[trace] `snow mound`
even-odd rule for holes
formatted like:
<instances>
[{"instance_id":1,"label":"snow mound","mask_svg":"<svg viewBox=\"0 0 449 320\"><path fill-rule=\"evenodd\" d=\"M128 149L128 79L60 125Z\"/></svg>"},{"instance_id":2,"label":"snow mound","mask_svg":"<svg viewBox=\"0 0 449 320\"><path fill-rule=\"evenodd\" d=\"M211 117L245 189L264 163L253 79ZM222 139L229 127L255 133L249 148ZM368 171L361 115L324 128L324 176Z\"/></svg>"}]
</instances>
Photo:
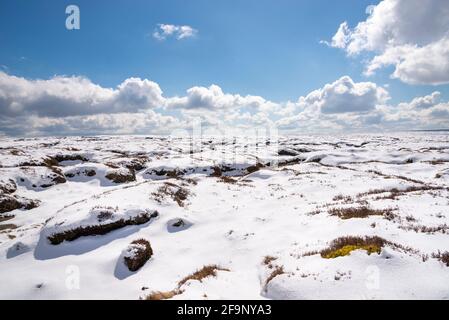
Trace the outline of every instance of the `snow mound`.
<instances>
[{"instance_id":1,"label":"snow mound","mask_svg":"<svg viewBox=\"0 0 449 320\"><path fill-rule=\"evenodd\" d=\"M121 210L117 207L105 207L100 206L92 208L86 212L79 210L75 210L71 212L66 212L48 223L42 232L47 239L54 245L62 243L64 241L72 241L84 236L98 235L102 235L117 229L130 225L137 225L149 222L152 218L156 218L159 213L155 210L143 209L138 207Z\"/></svg>"}]
</instances>

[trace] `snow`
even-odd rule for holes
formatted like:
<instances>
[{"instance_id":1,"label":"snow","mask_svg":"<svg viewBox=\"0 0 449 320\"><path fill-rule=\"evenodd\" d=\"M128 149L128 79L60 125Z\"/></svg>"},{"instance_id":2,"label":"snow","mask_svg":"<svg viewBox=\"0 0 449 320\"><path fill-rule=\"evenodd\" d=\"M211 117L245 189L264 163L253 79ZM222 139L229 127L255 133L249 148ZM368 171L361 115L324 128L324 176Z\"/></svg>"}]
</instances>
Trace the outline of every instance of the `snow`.
<instances>
[{"instance_id":1,"label":"snow","mask_svg":"<svg viewBox=\"0 0 449 320\"><path fill-rule=\"evenodd\" d=\"M154 291L174 291L180 280L207 265L217 265L227 270L217 271L217 277L186 281L176 299L449 299L449 268L431 254L449 250L449 190L449 137L443 134L410 133L390 135L309 136L281 137L278 143L260 137L204 138L190 153L190 138L146 136L111 136L18 139L0 137L0 186L7 186L11 197L39 200L39 206L30 210L23 208L4 213L15 217L0 224L14 224L19 228L0 231L0 299L139 299ZM326 248L332 240L344 236L375 236L414 250L408 252L387 244L379 255L357 250L344 257L325 259L319 254L305 254ZM47 240L50 235L80 227L101 225L155 211L160 215L141 225L126 226L103 235L87 236L53 245ZM138 272L130 272L122 263L131 242L142 238L150 241L154 254ZM357 207L365 204L374 209L393 209L394 220L380 216L343 220L328 213L329 208ZM161 202L154 195L166 182L189 190L182 207L169 196ZM130 174L129 165L143 164L135 173L136 181L116 184L104 177L111 172ZM56 166L19 166L33 162L38 164L57 155L80 155L88 161L64 160ZM246 168L256 165L294 160L298 161L287 165L266 167L251 174ZM419 191L404 193L395 198L388 197L390 189L405 190L410 187L429 187ZM235 182L211 176L216 166L224 168L223 175L233 177ZM160 170L181 172L178 178L157 174ZM267 282L275 267L282 267L284 272ZM280 149L292 151L296 156L278 156ZM58 170L67 182L53 183ZM386 190L383 194L360 195L374 189ZM274 256L271 268L263 263L265 256ZM350 200L338 200L337 195L349 196ZM424 226L435 230L423 232L420 228Z\"/></svg>"}]
</instances>

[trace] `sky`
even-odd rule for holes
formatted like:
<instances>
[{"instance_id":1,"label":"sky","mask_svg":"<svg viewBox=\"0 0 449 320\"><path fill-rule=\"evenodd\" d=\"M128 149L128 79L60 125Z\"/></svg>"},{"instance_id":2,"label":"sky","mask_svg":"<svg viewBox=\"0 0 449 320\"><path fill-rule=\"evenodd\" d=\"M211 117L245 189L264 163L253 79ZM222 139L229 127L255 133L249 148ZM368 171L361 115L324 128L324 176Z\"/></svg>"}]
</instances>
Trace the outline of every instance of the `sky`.
<instances>
[{"instance_id":1,"label":"sky","mask_svg":"<svg viewBox=\"0 0 449 320\"><path fill-rule=\"evenodd\" d=\"M193 120L198 118L205 127L244 130L271 125L286 133L372 131L449 128L449 2L445 0L314 0L225 0L105 1L0 0L0 133L14 135L131 134L170 134L173 130L189 128ZM66 20L73 17L73 11L66 12L68 5L76 5L79 10L79 28L67 29Z\"/></svg>"}]
</instances>

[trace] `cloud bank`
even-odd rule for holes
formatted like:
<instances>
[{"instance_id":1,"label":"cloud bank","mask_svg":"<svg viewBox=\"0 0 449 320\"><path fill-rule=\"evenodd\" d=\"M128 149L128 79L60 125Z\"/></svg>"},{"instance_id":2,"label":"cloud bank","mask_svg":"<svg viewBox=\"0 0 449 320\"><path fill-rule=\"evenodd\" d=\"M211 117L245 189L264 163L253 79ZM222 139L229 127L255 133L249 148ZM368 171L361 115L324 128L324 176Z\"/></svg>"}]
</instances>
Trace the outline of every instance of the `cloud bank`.
<instances>
[{"instance_id":1,"label":"cloud bank","mask_svg":"<svg viewBox=\"0 0 449 320\"><path fill-rule=\"evenodd\" d=\"M125 80L115 88L106 88L92 82L84 77L74 77L56 76L47 80L39 79L27 79L0 72L0 134L21 136L50 135L125 134L170 134L175 130L191 128L192 122L201 121L203 126L213 128L247 129L259 126L276 125L281 131L297 133L334 132L417 129L436 129L449 127L449 103L441 100L441 94L436 91L428 95L395 105L389 104L390 94L387 89L372 82L354 82L348 75L300 97L296 101L274 102L258 96L225 93L217 84L206 87L193 87L187 90L184 96L165 97L158 83L146 79L130 78Z\"/></svg>"}]
</instances>

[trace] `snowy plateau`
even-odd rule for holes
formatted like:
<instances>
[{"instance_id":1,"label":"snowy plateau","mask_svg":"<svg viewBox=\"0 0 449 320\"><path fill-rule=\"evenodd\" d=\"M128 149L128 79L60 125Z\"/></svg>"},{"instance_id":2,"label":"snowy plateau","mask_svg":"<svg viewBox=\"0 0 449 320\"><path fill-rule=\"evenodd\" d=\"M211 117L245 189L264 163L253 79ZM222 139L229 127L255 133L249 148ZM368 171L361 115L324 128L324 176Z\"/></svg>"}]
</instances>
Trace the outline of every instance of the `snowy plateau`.
<instances>
[{"instance_id":1,"label":"snowy plateau","mask_svg":"<svg viewBox=\"0 0 449 320\"><path fill-rule=\"evenodd\" d=\"M275 141L260 137L204 138L194 142L187 137L123 136L40 138L0 138L0 299L327 299L449 299L449 136L441 133L400 133L396 134L329 136L284 136Z\"/></svg>"}]
</instances>

